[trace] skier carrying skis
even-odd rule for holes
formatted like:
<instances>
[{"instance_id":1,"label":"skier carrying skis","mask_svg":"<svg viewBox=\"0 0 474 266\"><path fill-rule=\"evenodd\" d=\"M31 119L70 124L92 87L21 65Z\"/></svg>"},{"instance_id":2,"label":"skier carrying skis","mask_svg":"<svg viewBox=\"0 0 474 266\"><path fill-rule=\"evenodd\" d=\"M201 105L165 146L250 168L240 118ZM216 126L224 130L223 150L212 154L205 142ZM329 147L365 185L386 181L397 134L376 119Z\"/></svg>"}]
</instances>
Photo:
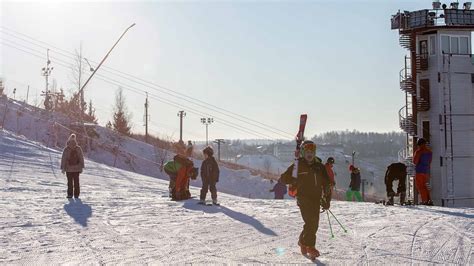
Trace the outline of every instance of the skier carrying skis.
<instances>
[{"instance_id":1,"label":"skier carrying skis","mask_svg":"<svg viewBox=\"0 0 474 266\"><path fill-rule=\"evenodd\" d=\"M287 188L285 184L283 183L281 179L278 179L277 183L275 185L269 192L274 192L274 199L284 199L284 196L287 192Z\"/></svg>"},{"instance_id":2,"label":"skier carrying skis","mask_svg":"<svg viewBox=\"0 0 474 266\"><path fill-rule=\"evenodd\" d=\"M326 170L328 174L330 180L331 190L332 194L334 191L334 189L336 185L335 178L335 174L333 170L333 166L335 162L334 158L333 157L329 157L327 160L326 165L325 163Z\"/></svg>"},{"instance_id":3,"label":"skier carrying skis","mask_svg":"<svg viewBox=\"0 0 474 266\"><path fill-rule=\"evenodd\" d=\"M422 200L421 205L433 205L430 195L429 187L430 171L430 167L432 159L432 153L431 149L427 145L427 141L423 138L419 138L417 142L418 147L414 154L413 162L416 166L416 172L415 179L416 187L420 195Z\"/></svg>"},{"instance_id":4,"label":"skier carrying skis","mask_svg":"<svg viewBox=\"0 0 474 266\"><path fill-rule=\"evenodd\" d=\"M63 151L61 162L61 172L67 176L67 187L68 185L67 194L67 198L71 198L74 194L74 198L78 198L80 194L79 174L82 173L84 166L84 158L82 150L80 146L78 146L75 134L71 134L68 139L65 149Z\"/></svg>"},{"instance_id":5,"label":"skier carrying skis","mask_svg":"<svg viewBox=\"0 0 474 266\"><path fill-rule=\"evenodd\" d=\"M350 165L349 169L351 173L351 181L349 187L349 188L346 193L346 197L347 201L353 201L354 195L358 202L362 202L362 197L360 192L361 180L360 169L354 166L355 165Z\"/></svg>"},{"instance_id":6,"label":"skier carrying skis","mask_svg":"<svg viewBox=\"0 0 474 266\"><path fill-rule=\"evenodd\" d=\"M304 141L301 145L298 161L297 178L292 177L292 172L296 164L292 164L281 176L282 183L283 182L297 187L297 203L300 209L301 214L304 221L304 226L299 238L298 244L303 255L307 255L313 260L320 255L319 251L315 248L316 242L316 234L318 229L320 209L321 207L326 210L330 208L331 193L330 186L330 181L324 165L316 159L316 144L311 141Z\"/></svg>"},{"instance_id":7,"label":"skier carrying skis","mask_svg":"<svg viewBox=\"0 0 474 266\"><path fill-rule=\"evenodd\" d=\"M206 196L209 189L211 194L212 201L214 205L218 205L217 198L217 191L216 184L219 180L219 167L216 160L213 156L214 152L212 148L208 146L203 151L205 159L202 163L201 168L202 188L200 192L200 204L205 204Z\"/></svg>"},{"instance_id":8,"label":"skier carrying skis","mask_svg":"<svg viewBox=\"0 0 474 266\"><path fill-rule=\"evenodd\" d=\"M176 144L177 151L177 155L174 156L173 161L170 161L165 164L164 167L165 172L170 176L170 183L169 187L172 200L182 200L189 199L191 196L189 189L189 179L192 178L194 179L196 175L194 166L192 161L187 158L184 145L181 143Z\"/></svg>"},{"instance_id":9,"label":"skier carrying skis","mask_svg":"<svg viewBox=\"0 0 474 266\"><path fill-rule=\"evenodd\" d=\"M397 163L393 163L388 166L385 175L385 181L386 189L388 200L387 205L394 205L394 196L399 195L400 197L400 204L404 204L406 196L406 184L407 168L405 164L399 162ZM398 184L397 193L395 194L392 187L395 180L398 180Z\"/></svg>"}]
</instances>

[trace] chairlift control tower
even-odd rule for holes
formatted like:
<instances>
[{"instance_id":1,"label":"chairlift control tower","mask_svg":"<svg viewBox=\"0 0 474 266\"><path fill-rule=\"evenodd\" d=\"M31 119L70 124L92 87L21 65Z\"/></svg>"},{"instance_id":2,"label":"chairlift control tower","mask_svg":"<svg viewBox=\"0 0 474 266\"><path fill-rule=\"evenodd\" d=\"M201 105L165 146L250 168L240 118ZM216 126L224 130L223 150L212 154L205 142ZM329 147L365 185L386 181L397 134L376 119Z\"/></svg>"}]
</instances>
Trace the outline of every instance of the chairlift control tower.
<instances>
[{"instance_id":1,"label":"chairlift control tower","mask_svg":"<svg viewBox=\"0 0 474 266\"><path fill-rule=\"evenodd\" d=\"M402 47L408 50L403 67L399 73L400 87L405 94L406 102L399 112L399 125L407 135L406 147L399 154L400 159L409 165L408 179L412 189L414 182L414 169L412 161L417 139L422 137L427 140L433 152L433 158L430 171L431 196L436 206L474 207L474 58L472 54L472 39L474 28L474 10L471 10L471 2L460 3L456 2L444 4L436 0L430 9L411 11L400 11L391 17L391 29L399 31L399 42Z\"/></svg>"}]
</instances>

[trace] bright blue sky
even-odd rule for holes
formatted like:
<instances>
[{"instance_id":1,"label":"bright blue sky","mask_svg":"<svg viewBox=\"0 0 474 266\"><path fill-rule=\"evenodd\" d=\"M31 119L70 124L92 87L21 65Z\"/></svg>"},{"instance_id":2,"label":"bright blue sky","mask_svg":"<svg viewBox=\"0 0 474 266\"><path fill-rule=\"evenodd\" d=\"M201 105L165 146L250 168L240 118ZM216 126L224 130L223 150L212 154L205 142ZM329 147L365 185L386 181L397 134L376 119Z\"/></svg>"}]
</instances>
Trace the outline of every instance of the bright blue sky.
<instances>
[{"instance_id":1,"label":"bright blue sky","mask_svg":"<svg viewBox=\"0 0 474 266\"><path fill-rule=\"evenodd\" d=\"M0 74L6 81L11 94L12 86L17 88L17 98L26 98L26 84L31 84L30 103L44 86L44 78L39 74L45 60L29 55L5 45L15 43L29 46L45 54L44 49L21 41L5 33L8 28L69 51L74 51L82 40L84 56L98 62L126 27L132 23L136 24L112 53L105 65L128 73L270 125L295 135L299 113L308 113L307 136L326 131L352 129L381 132L398 130L398 111L404 103L403 94L398 87L398 73L402 66L405 51L398 45L398 33L390 30L390 16L400 9L412 10L430 7L431 1L375 1L267 1L111 2L79 2L73 3L45 2L25 3L1 2L1 37L2 41ZM179 109L150 99L152 132L177 137L179 124L176 114ZM117 87L96 79L86 89L86 99L92 98L97 107L99 122L103 124L112 117L113 96ZM143 131L143 97L125 89L129 109L133 114L134 131ZM240 132L221 123L222 119L216 118L214 124L209 127L210 138L256 138L256 136ZM185 139L203 140L206 132L199 121L200 116L188 112L185 122ZM58 65L52 75L59 87L71 88L70 71ZM141 90L146 90L189 106L190 104L139 85L126 82ZM259 131L270 137L282 137L247 124L252 130ZM113 75L99 69L98 73L116 79ZM241 122L216 114L234 123Z\"/></svg>"}]
</instances>

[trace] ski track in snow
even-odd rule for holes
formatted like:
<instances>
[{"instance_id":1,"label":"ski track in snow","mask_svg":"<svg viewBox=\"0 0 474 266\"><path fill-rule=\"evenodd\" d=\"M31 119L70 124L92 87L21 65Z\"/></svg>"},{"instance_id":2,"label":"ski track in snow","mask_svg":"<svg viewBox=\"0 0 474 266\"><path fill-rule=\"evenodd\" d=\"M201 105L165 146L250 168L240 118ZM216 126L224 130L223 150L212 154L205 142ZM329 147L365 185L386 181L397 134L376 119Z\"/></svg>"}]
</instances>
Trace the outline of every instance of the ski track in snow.
<instances>
[{"instance_id":1,"label":"ski track in snow","mask_svg":"<svg viewBox=\"0 0 474 266\"><path fill-rule=\"evenodd\" d=\"M175 264L195 263L264 264L313 263L301 255L296 244L303 223L294 200L281 200L247 199L220 193L221 206L198 206L196 198L179 202L170 201L168 197L168 183L162 180L124 171L87 160L85 172L81 175L81 201L66 200L66 176L59 174L60 153L6 132L0 132L0 259L0 264L147 264L152 263ZM331 239L326 213L321 214L316 246L322 253L316 264L462 264L473 264L474 210L467 208L446 208L421 206L399 207L388 207L371 203L333 202L331 210L349 231L345 233L331 216L335 238ZM192 188L192 196L198 196L199 188Z\"/></svg>"}]
</instances>

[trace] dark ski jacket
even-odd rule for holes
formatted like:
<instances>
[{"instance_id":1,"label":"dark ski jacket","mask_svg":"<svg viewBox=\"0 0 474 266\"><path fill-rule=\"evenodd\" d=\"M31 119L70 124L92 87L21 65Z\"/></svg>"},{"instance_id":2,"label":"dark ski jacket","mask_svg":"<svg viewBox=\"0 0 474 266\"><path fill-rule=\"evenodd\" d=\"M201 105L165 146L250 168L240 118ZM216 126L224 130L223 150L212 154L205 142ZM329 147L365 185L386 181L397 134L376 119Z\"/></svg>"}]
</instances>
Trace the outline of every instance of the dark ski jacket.
<instances>
[{"instance_id":1,"label":"dark ski jacket","mask_svg":"<svg viewBox=\"0 0 474 266\"><path fill-rule=\"evenodd\" d=\"M390 183L395 180L399 180L403 178L406 178L407 174L407 168L405 164L401 163L391 163L387 168L385 175L385 184Z\"/></svg>"},{"instance_id":2,"label":"dark ski jacket","mask_svg":"<svg viewBox=\"0 0 474 266\"><path fill-rule=\"evenodd\" d=\"M270 192L274 192L275 195L274 196L275 199L283 199L285 194L287 193L287 188L285 184L281 182L277 182L273 188L273 189L270 190Z\"/></svg>"},{"instance_id":3,"label":"dark ski jacket","mask_svg":"<svg viewBox=\"0 0 474 266\"><path fill-rule=\"evenodd\" d=\"M309 164L304 158L300 158L298 165L297 178L292 178L292 172L294 167L294 163L281 175L281 179L283 183L296 185L297 189L297 198L302 198L311 200L320 201L323 196L327 202L330 202L331 196L330 184L330 180L325 167L319 160L315 159L312 164Z\"/></svg>"},{"instance_id":4,"label":"dark ski jacket","mask_svg":"<svg viewBox=\"0 0 474 266\"><path fill-rule=\"evenodd\" d=\"M219 180L219 176L220 172L219 171L219 167L214 157L210 156L202 162L201 169L201 178L206 180L218 182Z\"/></svg>"},{"instance_id":5,"label":"dark ski jacket","mask_svg":"<svg viewBox=\"0 0 474 266\"><path fill-rule=\"evenodd\" d=\"M361 181L361 177L360 172L356 173L352 172L351 175L351 181L349 187L350 187L352 191L360 191Z\"/></svg>"}]
</instances>

